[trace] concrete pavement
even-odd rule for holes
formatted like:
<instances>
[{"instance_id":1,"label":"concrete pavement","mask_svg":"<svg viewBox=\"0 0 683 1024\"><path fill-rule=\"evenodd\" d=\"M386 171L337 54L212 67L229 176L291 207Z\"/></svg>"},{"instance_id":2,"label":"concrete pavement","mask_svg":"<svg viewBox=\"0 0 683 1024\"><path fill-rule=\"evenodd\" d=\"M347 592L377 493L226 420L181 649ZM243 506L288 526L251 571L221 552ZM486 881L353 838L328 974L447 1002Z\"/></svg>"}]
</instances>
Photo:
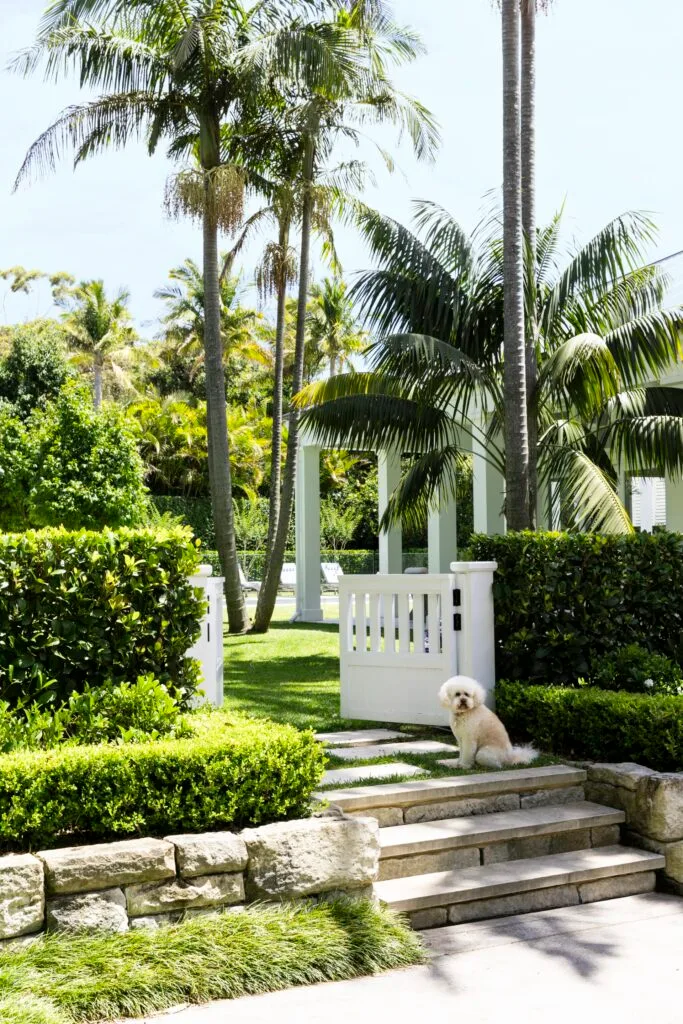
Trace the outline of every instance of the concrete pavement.
<instances>
[{"instance_id":1,"label":"concrete pavement","mask_svg":"<svg viewBox=\"0 0 683 1024\"><path fill-rule=\"evenodd\" d=\"M683 1024L683 898L653 893L622 899L434 930L422 934L432 953L428 965L357 980L290 989L282 992L184 1008L144 1019L151 1024L337 1024L429 1024L456 1019L461 1024L611 1024L632 1020L648 1024Z\"/></svg>"}]
</instances>

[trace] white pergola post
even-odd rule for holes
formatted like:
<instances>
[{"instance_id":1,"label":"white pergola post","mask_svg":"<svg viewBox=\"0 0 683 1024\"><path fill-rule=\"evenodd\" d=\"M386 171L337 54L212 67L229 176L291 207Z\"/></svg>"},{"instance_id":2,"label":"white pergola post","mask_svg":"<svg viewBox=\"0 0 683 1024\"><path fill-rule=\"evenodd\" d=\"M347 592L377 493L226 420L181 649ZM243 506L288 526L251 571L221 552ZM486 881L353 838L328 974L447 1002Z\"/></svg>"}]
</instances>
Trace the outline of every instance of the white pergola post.
<instances>
[{"instance_id":1,"label":"white pergola post","mask_svg":"<svg viewBox=\"0 0 683 1024\"><path fill-rule=\"evenodd\" d=\"M320 446L302 440L298 448L297 461L296 492L296 619L300 621L317 622L323 619L321 600L321 552L320 529Z\"/></svg>"},{"instance_id":2,"label":"white pergola post","mask_svg":"<svg viewBox=\"0 0 683 1024\"><path fill-rule=\"evenodd\" d=\"M506 522L502 511L505 497L505 486L503 477L485 458L484 448L478 440L473 440L473 480L474 532L489 535L505 534L506 530Z\"/></svg>"},{"instance_id":3,"label":"white pergola post","mask_svg":"<svg viewBox=\"0 0 683 1024\"><path fill-rule=\"evenodd\" d=\"M438 509L430 512L428 520L428 572L435 574L446 573L450 571L450 565L457 556L457 509L455 500L440 500Z\"/></svg>"},{"instance_id":4,"label":"white pergola post","mask_svg":"<svg viewBox=\"0 0 683 1024\"><path fill-rule=\"evenodd\" d=\"M667 477L665 482L666 494L666 521L667 529L683 533L683 479L674 479Z\"/></svg>"},{"instance_id":5,"label":"white pergola post","mask_svg":"<svg viewBox=\"0 0 683 1024\"><path fill-rule=\"evenodd\" d=\"M380 520L388 504L390 497L400 482L401 468L401 462L400 453L395 452L379 451L377 455L378 461L378 508ZM402 570L402 533L400 525L394 525L386 531L379 530L379 572L385 574L396 573L400 574Z\"/></svg>"}]
</instances>

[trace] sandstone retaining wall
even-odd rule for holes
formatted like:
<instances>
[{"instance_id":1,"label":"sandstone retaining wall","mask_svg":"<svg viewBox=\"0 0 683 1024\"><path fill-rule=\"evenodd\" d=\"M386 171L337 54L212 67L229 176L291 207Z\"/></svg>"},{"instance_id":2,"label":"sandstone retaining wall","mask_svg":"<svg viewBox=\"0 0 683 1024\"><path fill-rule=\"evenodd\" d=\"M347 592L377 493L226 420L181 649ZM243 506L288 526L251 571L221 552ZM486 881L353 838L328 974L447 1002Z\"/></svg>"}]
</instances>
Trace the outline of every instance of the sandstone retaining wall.
<instances>
[{"instance_id":1,"label":"sandstone retaining wall","mask_svg":"<svg viewBox=\"0 0 683 1024\"><path fill-rule=\"evenodd\" d=\"M323 816L248 829L238 834L223 832L138 839L0 857L0 940L14 940L46 930L74 930L122 932L131 928L163 926L188 916L241 910L250 899L328 898L333 894L368 895L378 872L379 856L378 826L375 819L340 816Z\"/></svg>"}]
</instances>

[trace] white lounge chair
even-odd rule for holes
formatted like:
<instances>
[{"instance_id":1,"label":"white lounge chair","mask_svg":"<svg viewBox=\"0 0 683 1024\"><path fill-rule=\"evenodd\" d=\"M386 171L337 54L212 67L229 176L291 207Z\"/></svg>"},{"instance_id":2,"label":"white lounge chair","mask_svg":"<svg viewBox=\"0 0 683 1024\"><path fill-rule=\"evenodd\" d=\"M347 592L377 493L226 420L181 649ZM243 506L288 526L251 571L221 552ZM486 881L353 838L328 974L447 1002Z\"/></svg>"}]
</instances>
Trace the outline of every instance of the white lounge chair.
<instances>
[{"instance_id":1,"label":"white lounge chair","mask_svg":"<svg viewBox=\"0 0 683 1024\"><path fill-rule=\"evenodd\" d=\"M296 563L284 563L282 567L280 579L280 588L288 590L296 590Z\"/></svg>"},{"instance_id":2,"label":"white lounge chair","mask_svg":"<svg viewBox=\"0 0 683 1024\"><path fill-rule=\"evenodd\" d=\"M243 591L253 591L257 593L260 591L262 585L261 581L252 580L248 580L242 568L241 564L238 563L239 576L241 587Z\"/></svg>"},{"instance_id":3,"label":"white lounge chair","mask_svg":"<svg viewBox=\"0 0 683 1024\"><path fill-rule=\"evenodd\" d=\"M338 562L326 562L321 564L321 568L325 585L330 590L338 591L339 587L339 578L344 575L342 568Z\"/></svg>"}]
</instances>

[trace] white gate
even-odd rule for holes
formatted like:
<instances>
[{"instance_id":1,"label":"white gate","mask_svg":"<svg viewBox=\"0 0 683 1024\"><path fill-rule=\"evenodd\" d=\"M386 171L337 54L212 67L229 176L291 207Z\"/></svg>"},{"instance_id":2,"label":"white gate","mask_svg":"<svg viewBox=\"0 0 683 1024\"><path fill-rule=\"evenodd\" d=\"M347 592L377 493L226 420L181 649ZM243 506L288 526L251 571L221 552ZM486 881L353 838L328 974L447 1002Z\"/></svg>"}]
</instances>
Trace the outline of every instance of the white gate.
<instances>
[{"instance_id":1,"label":"white gate","mask_svg":"<svg viewBox=\"0 0 683 1024\"><path fill-rule=\"evenodd\" d=\"M223 705L223 577L212 577L212 566L202 564L197 575L190 577L191 584L202 591L202 596L206 603L204 614L201 620L201 632L196 642L186 653L187 657L198 659L201 666L203 699L197 703L207 702L217 707Z\"/></svg>"},{"instance_id":2,"label":"white gate","mask_svg":"<svg viewBox=\"0 0 683 1024\"><path fill-rule=\"evenodd\" d=\"M452 563L450 574L342 576L339 581L340 625L341 712L344 718L410 724L448 725L448 712L438 704L437 693L444 680L459 672L476 678L487 690L492 705L495 676L492 580L495 563Z\"/></svg>"}]
</instances>

